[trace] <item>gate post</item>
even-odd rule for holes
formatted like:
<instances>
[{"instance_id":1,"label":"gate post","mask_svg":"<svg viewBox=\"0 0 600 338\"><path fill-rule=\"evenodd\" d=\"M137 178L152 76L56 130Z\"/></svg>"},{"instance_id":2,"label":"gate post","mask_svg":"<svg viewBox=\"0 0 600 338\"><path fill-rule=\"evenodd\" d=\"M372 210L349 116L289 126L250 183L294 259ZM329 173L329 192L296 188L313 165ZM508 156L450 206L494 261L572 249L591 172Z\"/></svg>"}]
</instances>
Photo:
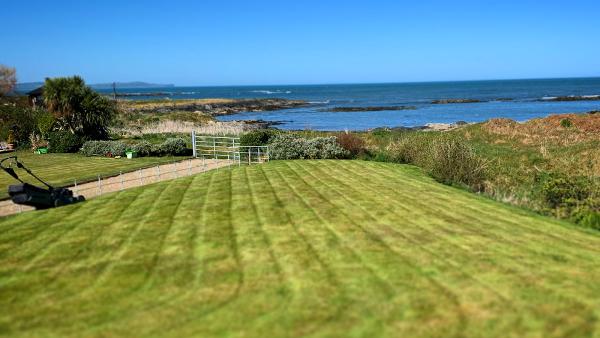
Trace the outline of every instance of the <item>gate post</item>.
<instances>
[{"instance_id":1,"label":"gate post","mask_svg":"<svg viewBox=\"0 0 600 338\"><path fill-rule=\"evenodd\" d=\"M192 148L193 152L193 157L195 158L197 157L196 144L196 135L194 130L192 130L191 135Z\"/></svg>"}]
</instances>

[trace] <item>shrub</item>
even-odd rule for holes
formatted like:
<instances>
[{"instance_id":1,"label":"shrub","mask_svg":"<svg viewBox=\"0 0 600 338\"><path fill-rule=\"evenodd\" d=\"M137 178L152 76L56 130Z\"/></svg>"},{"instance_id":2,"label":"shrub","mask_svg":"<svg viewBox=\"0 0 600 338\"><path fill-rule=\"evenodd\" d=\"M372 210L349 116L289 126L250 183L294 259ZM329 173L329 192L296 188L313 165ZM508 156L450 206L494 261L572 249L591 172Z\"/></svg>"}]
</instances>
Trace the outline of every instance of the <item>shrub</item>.
<instances>
[{"instance_id":1,"label":"shrub","mask_svg":"<svg viewBox=\"0 0 600 338\"><path fill-rule=\"evenodd\" d=\"M73 153L78 152L85 140L81 137L70 132L64 131L56 131L48 133L49 152L58 153Z\"/></svg>"},{"instance_id":2,"label":"shrub","mask_svg":"<svg viewBox=\"0 0 600 338\"><path fill-rule=\"evenodd\" d=\"M564 128L568 128L572 127L572 121L570 119L566 118L560 121L560 125Z\"/></svg>"},{"instance_id":3,"label":"shrub","mask_svg":"<svg viewBox=\"0 0 600 338\"><path fill-rule=\"evenodd\" d=\"M33 112L34 121L35 119L36 134L39 134L43 138L48 137L48 134L51 132L55 122L54 116L50 113L44 110L37 110Z\"/></svg>"},{"instance_id":4,"label":"shrub","mask_svg":"<svg viewBox=\"0 0 600 338\"><path fill-rule=\"evenodd\" d=\"M593 183L582 177L572 177L561 174L553 173L542 176L539 180L541 183L541 195L546 204L551 208L556 208L562 206L568 206L587 199L590 195L590 187Z\"/></svg>"},{"instance_id":5,"label":"shrub","mask_svg":"<svg viewBox=\"0 0 600 338\"><path fill-rule=\"evenodd\" d=\"M263 146L268 144L277 134L276 130L266 129L257 130L251 131L240 136L240 144L243 146Z\"/></svg>"},{"instance_id":6,"label":"shrub","mask_svg":"<svg viewBox=\"0 0 600 338\"><path fill-rule=\"evenodd\" d=\"M387 150L391 157L392 161L399 163L407 163L416 165L422 168L438 181L448 184L460 184L465 185L474 190L479 191L483 190L484 184L487 174L487 161L477 155L474 151L466 142L459 139L448 137L436 138L432 138L428 135L422 136L408 135L393 143L388 146Z\"/></svg>"},{"instance_id":7,"label":"shrub","mask_svg":"<svg viewBox=\"0 0 600 338\"><path fill-rule=\"evenodd\" d=\"M153 146L150 142L146 141L142 141L130 147L130 149L136 152L138 156L149 156L151 155L153 150Z\"/></svg>"},{"instance_id":8,"label":"shrub","mask_svg":"<svg viewBox=\"0 0 600 338\"><path fill-rule=\"evenodd\" d=\"M24 145L28 143L30 134L35 131L35 126L34 111L31 109L11 104L0 104L0 140L7 140L10 134L12 139L12 143L19 145Z\"/></svg>"},{"instance_id":9,"label":"shrub","mask_svg":"<svg viewBox=\"0 0 600 338\"><path fill-rule=\"evenodd\" d=\"M279 159L301 159L305 158L304 147L305 149L305 140L297 136L290 134L283 134L276 136L270 144L269 149L271 158L276 160Z\"/></svg>"},{"instance_id":10,"label":"shrub","mask_svg":"<svg viewBox=\"0 0 600 338\"><path fill-rule=\"evenodd\" d=\"M122 142L118 141L89 141L84 143L83 147L81 149L81 153L86 156L111 156L109 157L118 156L124 156L127 149L127 145Z\"/></svg>"},{"instance_id":11,"label":"shrub","mask_svg":"<svg viewBox=\"0 0 600 338\"><path fill-rule=\"evenodd\" d=\"M181 138L169 138L159 145L154 150L154 155L162 156L166 155L179 156L189 154L187 149L185 140Z\"/></svg>"},{"instance_id":12,"label":"shrub","mask_svg":"<svg viewBox=\"0 0 600 338\"><path fill-rule=\"evenodd\" d=\"M429 162L429 172L438 181L449 184L452 183L457 183L466 185L477 191L483 190L484 184L486 177L487 161L476 155L473 149L468 144L463 141L458 139L447 138L435 140L432 144Z\"/></svg>"},{"instance_id":13,"label":"shrub","mask_svg":"<svg viewBox=\"0 0 600 338\"><path fill-rule=\"evenodd\" d=\"M391 144L387 147L387 151L390 155L391 161L398 163L417 164L426 158L426 153L430 147L423 139L414 137L404 137Z\"/></svg>"},{"instance_id":14,"label":"shrub","mask_svg":"<svg viewBox=\"0 0 600 338\"><path fill-rule=\"evenodd\" d=\"M366 152L365 141L360 137L354 134L348 133L343 133L337 136L337 141L339 145L349 153L351 157L356 157Z\"/></svg>"},{"instance_id":15,"label":"shrub","mask_svg":"<svg viewBox=\"0 0 600 338\"><path fill-rule=\"evenodd\" d=\"M591 228L591 229L600 230L600 209L595 209L589 205L583 205L575 208L571 213L571 220L575 223L584 227Z\"/></svg>"},{"instance_id":16,"label":"shrub","mask_svg":"<svg viewBox=\"0 0 600 338\"><path fill-rule=\"evenodd\" d=\"M336 137L320 137L309 139L305 139L292 134L281 134L276 136L270 144L270 148L271 158L276 159L326 159L343 158L348 156L348 152L337 143Z\"/></svg>"}]
</instances>

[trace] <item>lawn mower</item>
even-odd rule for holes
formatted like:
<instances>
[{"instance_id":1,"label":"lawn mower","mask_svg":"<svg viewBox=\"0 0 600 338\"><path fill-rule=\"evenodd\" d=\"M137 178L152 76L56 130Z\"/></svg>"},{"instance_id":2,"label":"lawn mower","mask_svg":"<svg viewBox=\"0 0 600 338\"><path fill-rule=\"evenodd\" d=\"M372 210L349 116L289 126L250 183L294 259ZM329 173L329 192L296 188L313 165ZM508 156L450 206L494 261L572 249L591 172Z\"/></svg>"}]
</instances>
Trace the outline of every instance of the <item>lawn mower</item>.
<instances>
[{"instance_id":1,"label":"lawn mower","mask_svg":"<svg viewBox=\"0 0 600 338\"><path fill-rule=\"evenodd\" d=\"M50 185L38 177L21 162L17 158L17 156L11 156L0 160L0 168L22 184L10 185L8 190L9 195L15 204L31 206L38 210L52 208L75 203L80 202L85 200L84 196L74 196L72 191L66 188L56 188ZM18 175L14 169L13 165L23 170L48 188L40 187L24 182ZM8 161L8 165L4 163Z\"/></svg>"}]
</instances>

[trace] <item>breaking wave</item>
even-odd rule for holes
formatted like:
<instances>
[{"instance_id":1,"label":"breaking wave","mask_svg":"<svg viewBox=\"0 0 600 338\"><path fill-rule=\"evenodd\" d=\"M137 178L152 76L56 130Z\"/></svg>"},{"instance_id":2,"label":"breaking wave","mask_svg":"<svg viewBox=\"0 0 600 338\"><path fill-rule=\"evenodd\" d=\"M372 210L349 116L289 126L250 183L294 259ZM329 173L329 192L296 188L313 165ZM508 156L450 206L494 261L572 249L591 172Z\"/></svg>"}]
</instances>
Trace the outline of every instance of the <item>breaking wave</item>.
<instances>
[{"instance_id":1,"label":"breaking wave","mask_svg":"<svg viewBox=\"0 0 600 338\"><path fill-rule=\"evenodd\" d=\"M292 92L288 90L287 91L277 90L273 91L267 90L254 90L249 92L256 93L265 94L269 95L274 94L291 94Z\"/></svg>"}]
</instances>

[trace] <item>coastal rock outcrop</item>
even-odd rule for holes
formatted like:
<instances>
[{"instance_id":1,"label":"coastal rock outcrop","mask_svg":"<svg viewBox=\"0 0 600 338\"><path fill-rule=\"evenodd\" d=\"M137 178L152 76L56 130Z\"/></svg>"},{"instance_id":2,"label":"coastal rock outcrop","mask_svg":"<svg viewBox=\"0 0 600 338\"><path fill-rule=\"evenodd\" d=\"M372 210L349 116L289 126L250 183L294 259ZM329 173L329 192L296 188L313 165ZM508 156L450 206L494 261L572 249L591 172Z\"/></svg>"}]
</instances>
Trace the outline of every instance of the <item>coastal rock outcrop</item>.
<instances>
[{"instance_id":1,"label":"coastal rock outcrop","mask_svg":"<svg viewBox=\"0 0 600 338\"><path fill-rule=\"evenodd\" d=\"M369 106L365 107L335 107L318 110L324 112L360 112L381 111L389 111L410 110L414 110L417 108L414 106Z\"/></svg>"},{"instance_id":2,"label":"coastal rock outcrop","mask_svg":"<svg viewBox=\"0 0 600 338\"><path fill-rule=\"evenodd\" d=\"M434 100L430 103L433 104L447 104L466 103L477 103L482 101L475 99L440 99L438 100Z\"/></svg>"}]
</instances>

